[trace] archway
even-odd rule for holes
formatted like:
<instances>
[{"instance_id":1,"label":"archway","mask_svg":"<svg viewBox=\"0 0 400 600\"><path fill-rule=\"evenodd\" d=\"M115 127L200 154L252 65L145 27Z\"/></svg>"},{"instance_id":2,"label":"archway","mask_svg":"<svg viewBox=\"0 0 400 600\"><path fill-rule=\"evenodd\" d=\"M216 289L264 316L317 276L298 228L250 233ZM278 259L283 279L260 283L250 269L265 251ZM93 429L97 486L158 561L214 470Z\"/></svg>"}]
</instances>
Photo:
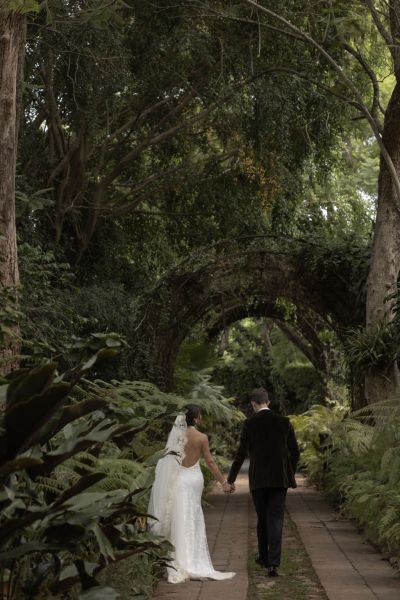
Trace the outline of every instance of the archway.
<instances>
[{"instance_id":1,"label":"archway","mask_svg":"<svg viewBox=\"0 0 400 600\"><path fill-rule=\"evenodd\" d=\"M135 367L142 376L149 376L165 389L173 389L174 364L181 344L193 327L202 320L210 334L228 320L232 322L239 319L241 315L256 314L283 321L285 309L294 307L304 336L317 351L317 334L310 325L310 319L328 325L341 338L347 328L356 326L360 320L357 300L351 286L351 271L344 265L328 268L323 261L310 264L302 251L302 244L288 245L284 251L271 247L245 247L232 244L219 253L212 250L189 258L165 277L160 283L145 299L143 306L143 315L137 331L137 346L139 350L135 359Z\"/></svg>"},{"instance_id":2,"label":"archway","mask_svg":"<svg viewBox=\"0 0 400 600\"><path fill-rule=\"evenodd\" d=\"M270 303L266 303L261 299L250 306L237 304L224 310L214 318L209 313L205 319L206 337L211 340L235 323L247 318L266 318L274 322L291 342L304 354L317 370L325 375L327 371L326 359L323 345L318 334L324 326L323 320L316 314L308 310L307 314L296 306L296 312L290 319L285 315L282 307Z\"/></svg>"}]
</instances>

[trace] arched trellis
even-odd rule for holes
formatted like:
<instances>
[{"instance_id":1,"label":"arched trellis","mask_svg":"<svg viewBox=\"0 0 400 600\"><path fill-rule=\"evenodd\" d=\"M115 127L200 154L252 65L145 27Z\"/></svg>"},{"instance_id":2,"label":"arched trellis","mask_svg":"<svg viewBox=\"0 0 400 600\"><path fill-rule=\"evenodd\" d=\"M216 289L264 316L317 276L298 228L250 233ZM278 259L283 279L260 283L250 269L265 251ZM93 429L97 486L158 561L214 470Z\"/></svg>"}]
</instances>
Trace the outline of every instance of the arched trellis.
<instances>
[{"instance_id":1,"label":"arched trellis","mask_svg":"<svg viewBox=\"0 0 400 600\"><path fill-rule=\"evenodd\" d=\"M306 356L318 371L325 375L327 371L325 348L318 334L324 325L323 321L320 317L309 310L305 311L303 307L296 307L296 312L292 319L288 319L281 308L275 303L266 303L261 299L257 299L250 305L236 305L229 307L223 306L222 314L214 315L208 315L205 320L204 326L207 337L211 340L231 325L243 319L250 317L265 317L274 321L283 332Z\"/></svg>"},{"instance_id":2,"label":"arched trellis","mask_svg":"<svg viewBox=\"0 0 400 600\"><path fill-rule=\"evenodd\" d=\"M328 268L324 261L309 264L302 253L291 247L284 250L274 248L238 247L233 246L227 251L196 256L166 276L160 283L144 300L140 325L137 331L137 354L135 360L135 370L142 376L155 380L165 389L172 389L175 361L182 343L194 326L202 320L210 331L227 319L231 320L253 311L271 318L282 319L282 313L278 308L282 300L296 307L302 323L306 339L315 345L317 341L306 328L306 315L312 315L328 324L340 337L346 329L357 325L360 319L356 298L352 290L350 270L333 262L334 267Z\"/></svg>"}]
</instances>

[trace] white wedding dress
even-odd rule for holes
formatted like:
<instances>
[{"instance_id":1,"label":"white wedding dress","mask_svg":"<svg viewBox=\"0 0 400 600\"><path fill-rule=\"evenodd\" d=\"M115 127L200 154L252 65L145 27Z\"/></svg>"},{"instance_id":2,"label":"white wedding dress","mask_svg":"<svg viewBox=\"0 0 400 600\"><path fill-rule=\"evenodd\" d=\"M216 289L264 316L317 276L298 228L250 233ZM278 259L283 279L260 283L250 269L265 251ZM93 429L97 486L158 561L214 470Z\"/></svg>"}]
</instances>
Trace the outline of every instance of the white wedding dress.
<instances>
[{"instance_id":1,"label":"white wedding dress","mask_svg":"<svg viewBox=\"0 0 400 600\"><path fill-rule=\"evenodd\" d=\"M201 503L204 481L199 462L189 468L182 466L187 438L186 417L178 414L168 439L166 450L170 453L158 461L148 510L149 514L158 520L149 519L150 530L156 534L167 538L175 548L171 555L170 566L167 567L168 579L169 583L179 583L189 579L207 579L220 580L233 578L236 573L216 571L213 567L208 548L204 518Z\"/></svg>"}]
</instances>

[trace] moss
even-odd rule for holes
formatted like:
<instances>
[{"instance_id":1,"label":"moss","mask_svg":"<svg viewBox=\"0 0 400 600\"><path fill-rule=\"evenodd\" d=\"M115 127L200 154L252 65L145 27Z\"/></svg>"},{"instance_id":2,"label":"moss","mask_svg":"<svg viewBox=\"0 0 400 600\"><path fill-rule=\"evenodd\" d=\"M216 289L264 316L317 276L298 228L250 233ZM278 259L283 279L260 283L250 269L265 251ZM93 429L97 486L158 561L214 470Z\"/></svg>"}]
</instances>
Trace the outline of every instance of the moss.
<instances>
[{"instance_id":1,"label":"moss","mask_svg":"<svg viewBox=\"0 0 400 600\"><path fill-rule=\"evenodd\" d=\"M248 566L249 570L249 585L248 600L328 600L315 572L297 531L291 519L286 514L285 523L282 560L278 578L268 578L265 568L260 567L255 561L256 543L255 527L253 526L251 531Z\"/></svg>"}]
</instances>

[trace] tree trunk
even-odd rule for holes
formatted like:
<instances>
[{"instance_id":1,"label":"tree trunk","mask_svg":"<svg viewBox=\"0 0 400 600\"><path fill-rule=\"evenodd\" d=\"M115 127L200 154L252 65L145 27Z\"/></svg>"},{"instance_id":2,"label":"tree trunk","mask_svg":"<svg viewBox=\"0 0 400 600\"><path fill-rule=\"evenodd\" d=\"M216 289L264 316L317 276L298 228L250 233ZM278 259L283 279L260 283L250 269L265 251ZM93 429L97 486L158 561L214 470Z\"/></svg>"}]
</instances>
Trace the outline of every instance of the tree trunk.
<instances>
[{"instance_id":1,"label":"tree trunk","mask_svg":"<svg viewBox=\"0 0 400 600\"><path fill-rule=\"evenodd\" d=\"M277 323L281 331L288 339L291 342L299 349L315 368L318 371L326 378L327 372L327 367L323 350L323 345L318 345L318 349L314 348L309 341L305 339L291 326L287 322L279 321Z\"/></svg>"},{"instance_id":2,"label":"tree trunk","mask_svg":"<svg viewBox=\"0 0 400 600\"><path fill-rule=\"evenodd\" d=\"M400 199L397 198L392 179L385 162L381 157L379 181L377 214L374 233L371 263L367 284L366 324L367 330L372 330L382 321L390 321L392 317L390 304L387 300L388 295L396 292L400 265ZM386 112L383 135L383 141L391 157L397 172L400 174L400 86L398 82L394 89ZM368 404L392 397L398 390L399 381L397 365L393 364L383 371L366 377L365 386L365 393Z\"/></svg>"},{"instance_id":3,"label":"tree trunk","mask_svg":"<svg viewBox=\"0 0 400 600\"><path fill-rule=\"evenodd\" d=\"M18 61L21 50L21 41L23 37L24 25L24 18L7 10L0 10L0 288L10 290L15 296L19 280L17 253L16 224L15 215L15 182L17 135L17 91ZM15 349L9 339L0 353L0 358L11 358Z\"/></svg>"}]
</instances>

